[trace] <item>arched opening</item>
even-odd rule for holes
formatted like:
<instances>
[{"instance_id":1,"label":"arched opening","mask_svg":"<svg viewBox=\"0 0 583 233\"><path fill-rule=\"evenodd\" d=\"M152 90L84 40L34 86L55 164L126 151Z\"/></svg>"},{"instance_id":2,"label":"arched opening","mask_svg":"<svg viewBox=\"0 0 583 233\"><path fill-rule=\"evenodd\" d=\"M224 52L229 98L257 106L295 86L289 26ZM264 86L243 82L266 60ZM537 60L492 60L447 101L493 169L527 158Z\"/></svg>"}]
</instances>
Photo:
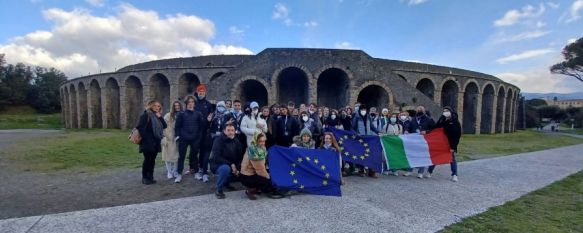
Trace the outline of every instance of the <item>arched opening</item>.
<instances>
[{"instance_id":1,"label":"arched opening","mask_svg":"<svg viewBox=\"0 0 583 233\"><path fill-rule=\"evenodd\" d=\"M505 97L505 92L503 88L500 88L498 92L497 102L496 115L496 120L495 125L496 123L495 131L496 133L500 133L503 132L503 120Z\"/></svg>"},{"instance_id":2,"label":"arched opening","mask_svg":"<svg viewBox=\"0 0 583 233\"><path fill-rule=\"evenodd\" d=\"M200 83L200 82L199 78L195 75L191 73L185 73L179 78L178 87L178 98L183 99L184 99L185 96L190 95L194 95L196 88ZM166 107L170 105L168 105L163 106Z\"/></svg>"},{"instance_id":3,"label":"arched opening","mask_svg":"<svg viewBox=\"0 0 583 233\"><path fill-rule=\"evenodd\" d=\"M79 115L80 113L79 120L80 120L79 125L80 128L88 128L88 115L87 94L87 90L82 82L80 82L78 88L79 95L78 101L79 99Z\"/></svg>"},{"instance_id":4,"label":"arched opening","mask_svg":"<svg viewBox=\"0 0 583 233\"><path fill-rule=\"evenodd\" d=\"M422 79L417 83L416 88L426 96L432 100L434 100L434 95L435 87L433 83L430 79L426 78Z\"/></svg>"},{"instance_id":5,"label":"arched opening","mask_svg":"<svg viewBox=\"0 0 583 233\"><path fill-rule=\"evenodd\" d=\"M457 111L457 106L459 88L456 82L452 80L447 80L443 85L441 93L441 105L442 107L449 106L453 108L453 109Z\"/></svg>"},{"instance_id":6,"label":"arched opening","mask_svg":"<svg viewBox=\"0 0 583 233\"><path fill-rule=\"evenodd\" d=\"M107 100L106 108L106 112L107 128L120 128L120 91L118 83L114 78L109 78L106 83L106 102Z\"/></svg>"},{"instance_id":7,"label":"arched opening","mask_svg":"<svg viewBox=\"0 0 583 233\"><path fill-rule=\"evenodd\" d=\"M71 100L70 101L72 122L71 127L74 128L79 128L78 119L77 96L77 92L75 87L72 83L70 86L70 96Z\"/></svg>"},{"instance_id":8,"label":"arched opening","mask_svg":"<svg viewBox=\"0 0 583 233\"><path fill-rule=\"evenodd\" d=\"M91 116L91 123L90 127L93 128L102 128L102 108L101 93L101 89L97 80L92 80L90 84L90 94Z\"/></svg>"},{"instance_id":9,"label":"arched opening","mask_svg":"<svg viewBox=\"0 0 583 233\"><path fill-rule=\"evenodd\" d=\"M65 122L65 127L67 128L71 128L70 113L70 99L69 101L70 96L69 96L70 94L67 88L65 86L64 91L63 99L64 103L63 108L64 113L63 118Z\"/></svg>"},{"instance_id":10,"label":"arched opening","mask_svg":"<svg viewBox=\"0 0 583 233\"><path fill-rule=\"evenodd\" d=\"M480 133L483 134L491 133L492 126L493 108L495 99L494 98L495 91L493 86L489 84L485 87L485 88L482 95L482 97L481 120Z\"/></svg>"},{"instance_id":11,"label":"arched opening","mask_svg":"<svg viewBox=\"0 0 583 233\"><path fill-rule=\"evenodd\" d=\"M295 101L296 106L302 103L309 103L309 91L308 76L304 71L299 68L295 67L289 67L284 69L279 73L278 78L277 86L278 98L278 103L286 103L289 101Z\"/></svg>"},{"instance_id":12,"label":"arched opening","mask_svg":"<svg viewBox=\"0 0 583 233\"><path fill-rule=\"evenodd\" d=\"M463 115L463 132L468 134L472 134L476 133L477 111L478 100L479 90L476 84L472 82L467 85L464 92Z\"/></svg>"},{"instance_id":13,"label":"arched opening","mask_svg":"<svg viewBox=\"0 0 583 233\"><path fill-rule=\"evenodd\" d=\"M152 100L154 100L158 101L162 104L162 108L165 110L169 105L170 107L170 87L168 79L163 75L158 73L156 74L150 78L150 95L149 95L152 99L146 101L148 102Z\"/></svg>"},{"instance_id":14,"label":"arched opening","mask_svg":"<svg viewBox=\"0 0 583 233\"><path fill-rule=\"evenodd\" d=\"M139 79L135 76L131 76L125 80L125 85L126 87L125 106L127 110L126 127L131 128L137 126L138 119L140 115L144 108L143 105L143 87Z\"/></svg>"},{"instance_id":15,"label":"arched opening","mask_svg":"<svg viewBox=\"0 0 583 233\"><path fill-rule=\"evenodd\" d=\"M268 105L268 93L266 87L260 82L256 80L250 79L251 80L246 80L241 83L238 88L238 96L242 102L242 103L246 104L252 101L256 101L261 107Z\"/></svg>"},{"instance_id":16,"label":"arched opening","mask_svg":"<svg viewBox=\"0 0 583 233\"><path fill-rule=\"evenodd\" d=\"M224 72L219 72L215 73L215 74L211 76L210 81L211 82L215 81L215 80L224 74Z\"/></svg>"},{"instance_id":17,"label":"arched opening","mask_svg":"<svg viewBox=\"0 0 583 233\"><path fill-rule=\"evenodd\" d=\"M360 103L365 105L368 110L371 107L375 107L379 109L385 108L390 106L390 101L389 94L383 87L376 85L370 85L361 90L358 96L357 101Z\"/></svg>"},{"instance_id":18,"label":"arched opening","mask_svg":"<svg viewBox=\"0 0 583 233\"><path fill-rule=\"evenodd\" d=\"M343 70L336 68L330 68L321 73L319 77L318 76L317 87L318 105L323 106L332 107L330 108L338 109L347 105L349 97L349 88L350 84L348 76Z\"/></svg>"},{"instance_id":19,"label":"arched opening","mask_svg":"<svg viewBox=\"0 0 583 233\"><path fill-rule=\"evenodd\" d=\"M510 133L510 127L513 120L512 117L511 119L513 109L512 102L513 93L511 89L508 89L508 91L506 97L506 104L505 117L504 132L508 133L509 131Z\"/></svg>"}]
</instances>

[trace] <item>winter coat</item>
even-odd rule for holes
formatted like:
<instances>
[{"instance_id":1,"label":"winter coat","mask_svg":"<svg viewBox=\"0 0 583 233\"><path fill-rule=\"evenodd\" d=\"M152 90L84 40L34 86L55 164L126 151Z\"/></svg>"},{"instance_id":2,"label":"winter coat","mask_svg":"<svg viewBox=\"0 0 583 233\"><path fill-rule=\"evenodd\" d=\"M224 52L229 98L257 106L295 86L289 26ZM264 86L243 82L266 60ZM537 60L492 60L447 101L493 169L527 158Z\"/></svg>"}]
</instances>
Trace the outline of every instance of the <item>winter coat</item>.
<instances>
[{"instance_id":1,"label":"winter coat","mask_svg":"<svg viewBox=\"0 0 583 233\"><path fill-rule=\"evenodd\" d=\"M412 133L415 133L419 131L426 131L426 133L428 133L434 128L435 124L434 120L430 117L425 114L420 117L414 117L411 121L410 130L408 130Z\"/></svg>"},{"instance_id":2,"label":"winter coat","mask_svg":"<svg viewBox=\"0 0 583 233\"><path fill-rule=\"evenodd\" d=\"M201 139L203 135L207 120L205 116L204 119L200 112L191 110L186 110L179 113L176 120L175 129L175 133L178 138L179 136L181 140L189 141L194 140L196 141Z\"/></svg>"},{"instance_id":3,"label":"winter coat","mask_svg":"<svg viewBox=\"0 0 583 233\"><path fill-rule=\"evenodd\" d=\"M175 139L175 135L174 128L176 120L171 118L170 113L168 113L163 117L167 124L167 126L164 131L164 137L161 142L162 148L162 160L168 162L177 162L179 154L177 144L174 139Z\"/></svg>"},{"instance_id":4,"label":"winter coat","mask_svg":"<svg viewBox=\"0 0 583 233\"><path fill-rule=\"evenodd\" d=\"M260 117L253 117L249 115L245 115L242 120L241 123L240 127L242 132L246 135L246 142L247 146L250 146L253 139L254 134L257 133L261 132L266 133L268 132L268 126L266 121ZM255 127L257 124L261 124L264 126L260 128Z\"/></svg>"},{"instance_id":5,"label":"winter coat","mask_svg":"<svg viewBox=\"0 0 583 233\"><path fill-rule=\"evenodd\" d=\"M300 126L298 121L294 118L288 115L289 116L281 116L277 121L274 126L274 135L276 140L276 144L281 146L288 147L292 144L293 137L300 134ZM287 131L287 136L286 134Z\"/></svg>"},{"instance_id":6,"label":"winter coat","mask_svg":"<svg viewBox=\"0 0 583 233\"><path fill-rule=\"evenodd\" d=\"M339 118L344 130L352 130L352 119L349 117L347 116L343 118L341 117L339 117Z\"/></svg>"},{"instance_id":7,"label":"winter coat","mask_svg":"<svg viewBox=\"0 0 583 233\"><path fill-rule=\"evenodd\" d=\"M450 148L457 152L457 148L461 137L461 127L460 122L459 122L457 113L453 112L450 118L451 119L447 119L443 116L440 117L435 126L435 128L443 128L445 134L448 139L450 146Z\"/></svg>"},{"instance_id":8,"label":"winter coat","mask_svg":"<svg viewBox=\"0 0 583 233\"><path fill-rule=\"evenodd\" d=\"M322 131L322 127L318 122L318 120L315 120L311 118L309 118L307 123L302 120L300 120L300 131L304 129L308 129L310 131L312 138L314 138L316 139L320 137Z\"/></svg>"},{"instance_id":9,"label":"winter coat","mask_svg":"<svg viewBox=\"0 0 583 233\"><path fill-rule=\"evenodd\" d=\"M368 114L367 113L364 117L359 114L356 114L354 118L353 117L352 125L354 132L355 132L360 135L377 135L378 133L377 129L375 128L373 124L371 124L371 121Z\"/></svg>"},{"instance_id":10,"label":"winter coat","mask_svg":"<svg viewBox=\"0 0 583 233\"><path fill-rule=\"evenodd\" d=\"M411 120L407 119L408 120L403 121L399 119L398 121L398 125L399 124L402 126L403 130L403 134L408 133L415 133L414 132L414 131L412 132L411 129Z\"/></svg>"},{"instance_id":11,"label":"winter coat","mask_svg":"<svg viewBox=\"0 0 583 233\"><path fill-rule=\"evenodd\" d=\"M215 138L212 149L210 157L211 170L215 173L217 168L222 164L229 165L234 164L239 167L241 164L244 151L243 152L243 147L236 137L232 139L227 137L224 133L219 137Z\"/></svg>"},{"instance_id":12,"label":"winter coat","mask_svg":"<svg viewBox=\"0 0 583 233\"><path fill-rule=\"evenodd\" d=\"M194 98L196 99L195 109L196 111L201 113L205 120L209 114L214 111L210 102L206 100L206 98L201 99L203 100L199 100L198 98Z\"/></svg>"},{"instance_id":13,"label":"winter coat","mask_svg":"<svg viewBox=\"0 0 583 233\"><path fill-rule=\"evenodd\" d=\"M137 128L139 132L142 139L139 145L139 153L156 153L161 152L161 138L157 138L154 134L152 127L152 120L159 120L162 125L163 130L168 127L162 116L156 119L149 119L148 111L144 111L140 117L138 124L135 128Z\"/></svg>"},{"instance_id":14,"label":"winter coat","mask_svg":"<svg viewBox=\"0 0 583 233\"><path fill-rule=\"evenodd\" d=\"M390 124L390 123L386 125L385 126L381 132L386 135L399 135L403 134L403 126L399 124L395 123L396 124Z\"/></svg>"}]
</instances>

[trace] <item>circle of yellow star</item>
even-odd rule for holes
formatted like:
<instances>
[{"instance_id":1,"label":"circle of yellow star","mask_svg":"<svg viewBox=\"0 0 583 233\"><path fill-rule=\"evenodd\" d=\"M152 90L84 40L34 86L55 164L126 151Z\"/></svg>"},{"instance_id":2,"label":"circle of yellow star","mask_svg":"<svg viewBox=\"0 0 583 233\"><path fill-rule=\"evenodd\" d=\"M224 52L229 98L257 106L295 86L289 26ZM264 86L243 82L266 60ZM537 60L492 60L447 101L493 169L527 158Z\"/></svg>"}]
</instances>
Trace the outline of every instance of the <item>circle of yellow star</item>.
<instances>
[{"instance_id":1,"label":"circle of yellow star","mask_svg":"<svg viewBox=\"0 0 583 233\"><path fill-rule=\"evenodd\" d=\"M323 164L321 167L322 170L325 170L326 168L325 164L324 166Z\"/></svg>"},{"instance_id":2,"label":"circle of yellow star","mask_svg":"<svg viewBox=\"0 0 583 233\"><path fill-rule=\"evenodd\" d=\"M290 175L293 176L295 175L295 171L291 170L293 171L290 171Z\"/></svg>"}]
</instances>

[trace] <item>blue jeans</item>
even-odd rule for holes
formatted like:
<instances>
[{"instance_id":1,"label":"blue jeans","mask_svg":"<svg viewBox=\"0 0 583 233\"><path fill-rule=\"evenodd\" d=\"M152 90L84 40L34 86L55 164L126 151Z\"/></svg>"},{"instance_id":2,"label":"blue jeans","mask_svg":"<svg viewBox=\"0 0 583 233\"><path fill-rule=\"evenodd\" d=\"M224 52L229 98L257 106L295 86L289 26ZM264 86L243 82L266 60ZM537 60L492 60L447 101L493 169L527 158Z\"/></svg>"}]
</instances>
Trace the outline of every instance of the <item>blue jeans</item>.
<instances>
[{"instance_id":1,"label":"blue jeans","mask_svg":"<svg viewBox=\"0 0 583 233\"><path fill-rule=\"evenodd\" d=\"M455 175L457 176L457 163L455 153L456 152L452 152L452 162L450 164L451 174L452 176ZM431 166L430 166L428 170L429 173L433 173L435 166L435 165Z\"/></svg>"},{"instance_id":2,"label":"blue jeans","mask_svg":"<svg viewBox=\"0 0 583 233\"><path fill-rule=\"evenodd\" d=\"M216 191L222 191L225 186L229 183L229 180L231 176L231 168L230 166L226 164L221 164L216 170L216 174L218 174L218 178L216 186Z\"/></svg>"}]
</instances>

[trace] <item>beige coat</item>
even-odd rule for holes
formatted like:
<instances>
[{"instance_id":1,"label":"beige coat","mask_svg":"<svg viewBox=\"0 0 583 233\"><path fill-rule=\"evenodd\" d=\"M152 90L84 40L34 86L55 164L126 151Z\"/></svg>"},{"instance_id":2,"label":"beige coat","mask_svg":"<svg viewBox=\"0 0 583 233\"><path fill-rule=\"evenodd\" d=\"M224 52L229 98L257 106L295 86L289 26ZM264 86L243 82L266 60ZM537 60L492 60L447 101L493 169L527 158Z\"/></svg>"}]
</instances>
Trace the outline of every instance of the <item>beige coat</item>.
<instances>
[{"instance_id":1,"label":"beige coat","mask_svg":"<svg viewBox=\"0 0 583 233\"><path fill-rule=\"evenodd\" d=\"M175 137L174 129L175 125L175 120L171 119L170 114L171 113L168 113L163 117L167 124L167 128L164 131L164 136L161 143L162 147L162 160L168 162L177 162L179 154L178 153L178 146L174 139Z\"/></svg>"}]
</instances>

